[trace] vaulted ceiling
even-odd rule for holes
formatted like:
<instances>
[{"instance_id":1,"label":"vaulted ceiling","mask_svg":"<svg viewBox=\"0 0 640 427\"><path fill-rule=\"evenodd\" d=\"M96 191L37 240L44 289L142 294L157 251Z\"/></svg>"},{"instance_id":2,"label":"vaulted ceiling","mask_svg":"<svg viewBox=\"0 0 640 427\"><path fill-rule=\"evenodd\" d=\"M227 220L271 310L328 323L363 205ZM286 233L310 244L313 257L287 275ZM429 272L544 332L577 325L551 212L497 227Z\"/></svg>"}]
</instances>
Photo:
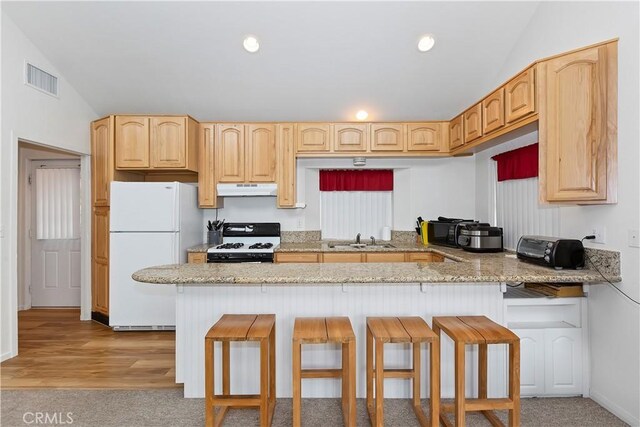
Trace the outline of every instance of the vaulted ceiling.
<instances>
[{"instance_id":1,"label":"vaulted ceiling","mask_svg":"<svg viewBox=\"0 0 640 427\"><path fill-rule=\"evenodd\" d=\"M448 119L485 94L496 82L495 76L537 8L537 2L123 2L2 2L2 8L96 111L100 115L112 113L188 113L200 120L292 120L353 120L356 110L363 108L369 111L371 120ZM437 45L428 53L420 53L416 46L418 38L425 33L434 33ZM241 46L246 34L256 34L262 47L257 54L248 54Z\"/></svg>"}]
</instances>

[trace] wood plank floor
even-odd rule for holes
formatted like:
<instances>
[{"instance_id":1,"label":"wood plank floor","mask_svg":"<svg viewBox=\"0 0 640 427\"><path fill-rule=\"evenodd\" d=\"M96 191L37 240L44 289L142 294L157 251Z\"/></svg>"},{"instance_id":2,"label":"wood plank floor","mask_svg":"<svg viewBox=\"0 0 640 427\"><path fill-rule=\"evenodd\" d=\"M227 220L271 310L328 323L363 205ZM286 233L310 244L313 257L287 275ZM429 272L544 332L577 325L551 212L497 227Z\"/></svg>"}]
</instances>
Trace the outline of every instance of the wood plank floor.
<instances>
[{"instance_id":1,"label":"wood plank floor","mask_svg":"<svg viewBox=\"0 0 640 427\"><path fill-rule=\"evenodd\" d=\"M39 388L124 389L172 388L182 386L175 383L175 333L171 331L131 332L113 332L110 328L92 321L79 321L79 309L33 309L18 312L19 355L0 364L0 386L4 389Z\"/></svg>"}]
</instances>

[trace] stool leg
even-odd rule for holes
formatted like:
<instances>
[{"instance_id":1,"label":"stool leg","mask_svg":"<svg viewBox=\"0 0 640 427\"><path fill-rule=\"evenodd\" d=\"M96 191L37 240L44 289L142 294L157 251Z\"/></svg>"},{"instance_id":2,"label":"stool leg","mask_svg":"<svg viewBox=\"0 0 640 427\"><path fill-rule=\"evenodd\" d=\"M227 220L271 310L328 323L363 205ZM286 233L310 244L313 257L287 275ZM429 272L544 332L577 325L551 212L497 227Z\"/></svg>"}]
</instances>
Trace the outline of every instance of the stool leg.
<instances>
[{"instance_id":1,"label":"stool leg","mask_svg":"<svg viewBox=\"0 0 640 427\"><path fill-rule=\"evenodd\" d=\"M272 412L275 405L276 395L276 340L275 333L276 335L275 324L271 332L269 339L269 398L270 414L270 418L272 418Z\"/></svg>"},{"instance_id":2,"label":"stool leg","mask_svg":"<svg viewBox=\"0 0 640 427\"><path fill-rule=\"evenodd\" d=\"M382 427L384 423L383 405L384 401L384 363L383 342L377 338L375 341L375 413L376 421L375 419L376 426Z\"/></svg>"},{"instance_id":3,"label":"stool leg","mask_svg":"<svg viewBox=\"0 0 640 427\"><path fill-rule=\"evenodd\" d=\"M520 345L519 340L510 344L509 345L509 397L513 403L513 408L509 412L508 423L511 427L520 425Z\"/></svg>"},{"instance_id":4,"label":"stool leg","mask_svg":"<svg viewBox=\"0 0 640 427\"><path fill-rule=\"evenodd\" d=\"M212 401L214 394L214 341L210 339L205 339L205 423L206 427L213 427L215 422L215 408Z\"/></svg>"},{"instance_id":5,"label":"stool leg","mask_svg":"<svg viewBox=\"0 0 640 427\"><path fill-rule=\"evenodd\" d=\"M465 426L465 344L456 342L455 345L455 426Z\"/></svg>"},{"instance_id":6,"label":"stool leg","mask_svg":"<svg viewBox=\"0 0 640 427\"><path fill-rule=\"evenodd\" d=\"M430 343L430 420L431 427L439 427L440 399L440 345L439 336Z\"/></svg>"},{"instance_id":7,"label":"stool leg","mask_svg":"<svg viewBox=\"0 0 640 427\"><path fill-rule=\"evenodd\" d=\"M344 424L347 425L348 409L348 389L349 385L348 370L349 359L348 350L348 343L342 343L341 346L341 402L343 413Z\"/></svg>"},{"instance_id":8,"label":"stool leg","mask_svg":"<svg viewBox=\"0 0 640 427\"><path fill-rule=\"evenodd\" d=\"M355 340L348 343L348 384L349 384L347 393L348 395L348 414L349 412L348 421L348 427L356 427L356 344Z\"/></svg>"},{"instance_id":9,"label":"stool leg","mask_svg":"<svg viewBox=\"0 0 640 427\"><path fill-rule=\"evenodd\" d=\"M292 423L294 427L299 427L301 423L301 343L297 340L293 340L292 358L293 374L292 372L293 382L293 416Z\"/></svg>"},{"instance_id":10,"label":"stool leg","mask_svg":"<svg viewBox=\"0 0 640 427\"><path fill-rule=\"evenodd\" d=\"M487 399L487 350L488 344L479 344L478 369L478 398L483 399Z\"/></svg>"},{"instance_id":11,"label":"stool leg","mask_svg":"<svg viewBox=\"0 0 640 427\"><path fill-rule=\"evenodd\" d=\"M230 395L230 341L222 341L222 366L223 394L226 395Z\"/></svg>"},{"instance_id":12,"label":"stool leg","mask_svg":"<svg viewBox=\"0 0 640 427\"><path fill-rule=\"evenodd\" d=\"M366 331L366 404L368 413L371 415L373 406L373 336L367 324ZM375 423L375 419L371 419L371 424Z\"/></svg>"},{"instance_id":13,"label":"stool leg","mask_svg":"<svg viewBox=\"0 0 640 427\"><path fill-rule=\"evenodd\" d=\"M440 363L440 346L441 330L438 324L434 321L432 321L432 328L438 340L431 343L431 370L432 378L430 398L431 405L430 409L432 413L438 412L443 424L446 425L450 425L444 411L440 411L440 370L439 361ZM434 383L433 381L437 374L437 382L438 392L436 395L433 390ZM433 406L434 402L433 398L435 394L438 398L437 403L437 411L435 411ZM431 422L434 427L440 424L432 419ZM438 360L438 368L434 367L433 360ZM437 348L437 357L435 354Z\"/></svg>"},{"instance_id":14,"label":"stool leg","mask_svg":"<svg viewBox=\"0 0 640 427\"><path fill-rule=\"evenodd\" d=\"M421 364L420 343L413 343L413 403L414 407L421 408L421 383L420 379L421 373Z\"/></svg>"},{"instance_id":15,"label":"stool leg","mask_svg":"<svg viewBox=\"0 0 640 427\"><path fill-rule=\"evenodd\" d=\"M268 359L269 353L268 338L264 338L260 340L260 427L266 427L269 425L268 406L268 393L269 389L268 374Z\"/></svg>"}]
</instances>

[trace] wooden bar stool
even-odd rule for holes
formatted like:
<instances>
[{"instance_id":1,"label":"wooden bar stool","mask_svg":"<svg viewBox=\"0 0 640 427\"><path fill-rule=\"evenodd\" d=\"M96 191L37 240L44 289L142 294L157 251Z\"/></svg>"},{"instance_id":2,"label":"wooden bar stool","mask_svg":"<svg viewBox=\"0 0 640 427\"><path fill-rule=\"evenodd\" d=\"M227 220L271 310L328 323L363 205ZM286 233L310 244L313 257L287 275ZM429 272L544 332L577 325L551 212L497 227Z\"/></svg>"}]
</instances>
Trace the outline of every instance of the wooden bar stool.
<instances>
[{"instance_id":1,"label":"wooden bar stool","mask_svg":"<svg viewBox=\"0 0 640 427\"><path fill-rule=\"evenodd\" d=\"M493 426L504 426L492 410L509 410L509 426L520 426L520 341L518 336L508 329L492 321L484 316L460 316L458 317L433 317L433 331L440 336L440 329L453 339L455 346L455 404L443 404L442 422L447 426L452 426L443 412L455 412L455 426L465 426L465 411L481 411ZM509 375L508 398L487 398L487 348L489 344L509 344ZM478 380L479 388L477 399L465 399L465 348L466 344L479 344L479 376Z\"/></svg>"},{"instance_id":2,"label":"wooden bar stool","mask_svg":"<svg viewBox=\"0 0 640 427\"><path fill-rule=\"evenodd\" d=\"M306 378L342 378L342 401L343 419L346 426L355 427L356 423L356 344L355 335L348 317L320 317L316 318L295 318L293 337L293 426L297 427L301 426L301 379ZM301 344L325 344L327 343L339 343L342 347L342 367L338 369L301 369Z\"/></svg>"},{"instance_id":3,"label":"wooden bar stool","mask_svg":"<svg viewBox=\"0 0 640 427\"><path fill-rule=\"evenodd\" d=\"M275 381L275 314L250 315L224 314L220 319L208 332L205 338L205 419L207 427L220 426L229 408L260 407L260 426L265 427L271 425L276 398ZM230 345L231 341L260 341L260 395L230 395ZM222 394L216 396L214 386L214 345L216 341L222 342ZM216 414L216 407L222 408Z\"/></svg>"},{"instance_id":4,"label":"wooden bar stool","mask_svg":"<svg viewBox=\"0 0 640 427\"><path fill-rule=\"evenodd\" d=\"M383 407L384 394L383 389L384 378L401 378L413 380L413 409L421 426L439 427L440 385L440 353L439 338L421 317L367 317L366 370L367 389L366 394L367 407L372 426L383 426L384 422ZM384 369L384 343L412 343L413 351L413 369ZM421 407L420 398L421 356L420 347L422 343L430 343L430 411L428 420ZM374 394L374 377L375 379L375 397ZM375 354L375 370L374 367L374 352Z\"/></svg>"}]
</instances>

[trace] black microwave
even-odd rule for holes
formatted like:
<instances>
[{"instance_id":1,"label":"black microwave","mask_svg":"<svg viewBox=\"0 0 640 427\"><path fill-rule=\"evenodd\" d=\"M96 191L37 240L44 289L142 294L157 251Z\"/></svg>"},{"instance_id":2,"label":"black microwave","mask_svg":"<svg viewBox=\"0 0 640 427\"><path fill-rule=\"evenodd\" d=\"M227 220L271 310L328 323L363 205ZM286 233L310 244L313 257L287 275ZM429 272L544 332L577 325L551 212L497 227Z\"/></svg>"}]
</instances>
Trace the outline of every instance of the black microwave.
<instances>
[{"instance_id":1,"label":"black microwave","mask_svg":"<svg viewBox=\"0 0 640 427\"><path fill-rule=\"evenodd\" d=\"M462 228L468 224L479 224L478 221L439 217L438 220L430 220L427 224L427 235L429 243L452 247L458 247L458 237Z\"/></svg>"}]
</instances>

